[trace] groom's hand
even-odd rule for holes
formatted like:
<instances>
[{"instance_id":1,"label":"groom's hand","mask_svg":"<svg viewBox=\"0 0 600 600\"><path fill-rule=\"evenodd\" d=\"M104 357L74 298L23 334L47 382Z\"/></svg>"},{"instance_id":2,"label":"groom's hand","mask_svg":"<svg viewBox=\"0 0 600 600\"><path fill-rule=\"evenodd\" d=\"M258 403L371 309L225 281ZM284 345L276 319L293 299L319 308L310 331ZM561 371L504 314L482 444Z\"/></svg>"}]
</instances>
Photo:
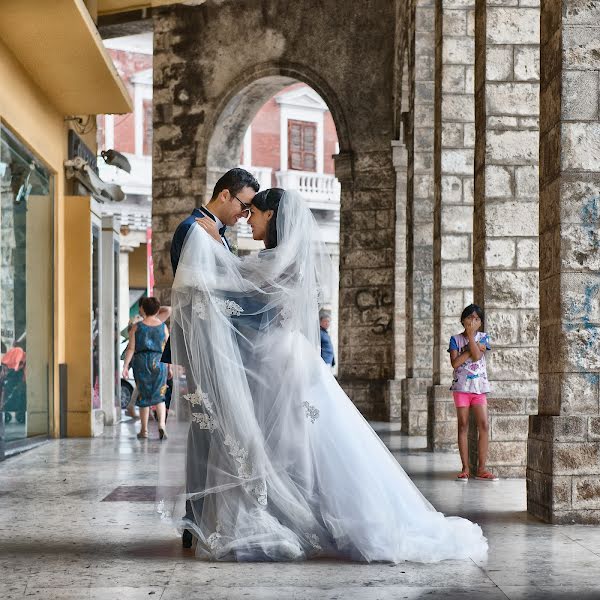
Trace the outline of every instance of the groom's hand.
<instances>
[{"instance_id":1,"label":"groom's hand","mask_svg":"<svg viewBox=\"0 0 600 600\"><path fill-rule=\"evenodd\" d=\"M196 218L196 223L210 235L214 239L218 242L222 243L221 237L217 227L216 222L211 219L206 217Z\"/></svg>"}]
</instances>

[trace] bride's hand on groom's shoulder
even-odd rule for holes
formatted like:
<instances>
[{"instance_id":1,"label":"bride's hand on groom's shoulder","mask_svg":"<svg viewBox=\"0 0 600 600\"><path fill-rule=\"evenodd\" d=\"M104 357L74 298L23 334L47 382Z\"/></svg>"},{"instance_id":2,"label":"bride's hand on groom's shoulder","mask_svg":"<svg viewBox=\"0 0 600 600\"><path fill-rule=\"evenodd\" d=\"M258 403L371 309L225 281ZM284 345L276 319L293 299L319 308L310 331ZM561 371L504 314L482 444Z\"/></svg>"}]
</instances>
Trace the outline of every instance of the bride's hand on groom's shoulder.
<instances>
[{"instance_id":1,"label":"bride's hand on groom's shoulder","mask_svg":"<svg viewBox=\"0 0 600 600\"><path fill-rule=\"evenodd\" d=\"M220 235L217 227L216 222L209 218L204 217L202 218L196 218L196 223L210 235L216 242L222 243Z\"/></svg>"}]
</instances>

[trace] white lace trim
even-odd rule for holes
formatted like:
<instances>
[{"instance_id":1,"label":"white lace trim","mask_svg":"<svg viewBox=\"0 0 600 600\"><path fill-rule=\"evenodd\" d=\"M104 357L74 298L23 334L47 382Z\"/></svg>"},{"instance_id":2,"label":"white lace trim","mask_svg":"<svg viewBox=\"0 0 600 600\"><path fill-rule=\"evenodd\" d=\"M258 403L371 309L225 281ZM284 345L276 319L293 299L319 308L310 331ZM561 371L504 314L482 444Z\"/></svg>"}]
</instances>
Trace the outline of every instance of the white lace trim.
<instances>
[{"instance_id":1,"label":"white lace trim","mask_svg":"<svg viewBox=\"0 0 600 600\"><path fill-rule=\"evenodd\" d=\"M208 415L204 413L192 413L192 421L197 424L198 424L200 429L204 429L208 430L212 433L216 429L217 425L216 421L213 417Z\"/></svg>"},{"instance_id":2,"label":"white lace trim","mask_svg":"<svg viewBox=\"0 0 600 600\"><path fill-rule=\"evenodd\" d=\"M237 464L238 475L242 478L247 479L252 476L253 468L251 463L248 459L248 450L241 447L238 441L233 439L228 433L224 440L224 444L228 447L230 455L236 460Z\"/></svg>"},{"instance_id":3,"label":"white lace trim","mask_svg":"<svg viewBox=\"0 0 600 600\"><path fill-rule=\"evenodd\" d=\"M246 488L256 499L259 504L263 506L267 506L268 502L268 494L266 482L265 480L259 480Z\"/></svg>"},{"instance_id":4,"label":"white lace trim","mask_svg":"<svg viewBox=\"0 0 600 600\"><path fill-rule=\"evenodd\" d=\"M198 388L195 392L183 395L183 398L187 400L192 406L199 406L203 404L207 405L210 404L208 398L208 394L204 392Z\"/></svg>"},{"instance_id":5,"label":"white lace trim","mask_svg":"<svg viewBox=\"0 0 600 600\"><path fill-rule=\"evenodd\" d=\"M305 536L308 541L314 549L320 551L323 549L320 543L320 540L317 534L308 532L307 533L306 531Z\"/></svg>"},{"instance_id":6,"label":"white lace trim","mask_svg":"<svg viewBox=\"0 0 600 600\"><path fill-rule=\"evenodd\" d=\"M306 417L310 419L312 423L315 423L316 419L319 418L319 410L308 402L309 401L304 401L302 404L305 409L305 413Z\"/></svg>"},{"instance_id":7,"label":"white lace trim","mask_svg":"<svg viewBox=\"0 0 600 600\"><path fill-rule=\"evenodd\" d=\"M280 323L281 327L290 329L292 325L292 321L293 313L291 307L288 305L284 305L280 312Z\"/></svg>"},{"instance_id":8,"label":"white lace trim","mask_svg":"<svg viewBox=\"0 0 600 600\"><path fill-rule=\"evenodd\" d=\"M210 296L204 292L195 292L192 303L192 312L194 316L203 320L207 319L210 302ZM219 298L213 297L212 300L215 306L228 317L241 315L244 311L241 306L232 300L226 300Z\"/></svg>"},{"instance_id":9,"label":"white lace trim","mask_svg":"<svg viewBox=\"0 0 600 600\"><path fill-rule=\"evenodd\" d=\"M244 311L241 306L232 300L223 300L215 297L214 301L218 308L227 316L237 316L241 315Z\"/></svg>"},{"instance_id":10,"label":"white lace trim","mask_svg":"<svg viewBox=\"0 0 600 600\"><path fill-rule=\"evenodd\" d=\"M207 393L198 388L195 392L182 396L193 406L199 406L204 405L209 414L201 413L192 413L192 421L200 426L200 428L208 430L212 433L217 427L217 420L209 413L212 413L212 404L209 399ZM251 463L248 459L248 450L242 447L238 441L233 439L231 435L227 434L224 440L224 444L228 449L231 456L235 459L237 466L238 476L245 479L252 477L253 467ZM265 506L268 504L268 495L266 482L263 479L256 482L250 482L245 485L246 490L254 496L260 505Z\"/></svg>"},{"instance_id":11,"label":"white lace trim","mask_svg":"<svg viewBox=\"0 0 600 600\"><path fill-rule=\"evenodd\" d=\"M222 542L222 528L221 523L217 520L216 526L216 530L207 537L207 544L211 551L214 552L219 551L222 547L223 543Z\"/></svg>"},{"instance_id":12,"label":"white lace trim","mask_svg":"<svg viewBox=\"0 0 600 600\"><path fill-rule=\"evenodd\" d=\"M196 292L193 297L192 304L192 312L194 316L200 319L205 320L207 316L208 312L209 302L208 295L203 292Z\"/></svg>"}]
</instances>

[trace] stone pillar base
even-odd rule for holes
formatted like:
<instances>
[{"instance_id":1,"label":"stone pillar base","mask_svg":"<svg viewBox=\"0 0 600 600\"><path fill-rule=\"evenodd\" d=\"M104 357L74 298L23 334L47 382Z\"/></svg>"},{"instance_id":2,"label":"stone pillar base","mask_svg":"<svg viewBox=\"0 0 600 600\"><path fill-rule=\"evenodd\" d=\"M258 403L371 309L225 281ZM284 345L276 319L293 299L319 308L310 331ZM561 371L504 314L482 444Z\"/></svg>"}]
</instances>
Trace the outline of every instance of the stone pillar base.
<instances>
[{"instance_id":1,"label":"stone pillar base","mask_svg":"<svg viewBox=\"0 0 600 600\"><path fill-rule=\"evenodd\" d=\"M549 523L558 524L600 524L600 417L583 415L561 416L536 415L529 418L529 436L527 462L527 512Z\"/></svg>"},{"instance_id":2,"label":"stone pillar base","mask_svg":"<svg viewBox=\"0 0 600 600\"><path fill-rule=\"evenodd\" d=\"M402 390L402 380L395 379L388 381L387 408L389 421L395 423L401 423Z\"/></svg>"},{"instance_id":3,"label":"stone pillar base","mask_svg":"<svg viewBox=\"0 0 600 600\"><path fill-rule=\"evenodd\" d=\"M396 380L382 380L348 379L342 378L338 380L341 387L364 417L368 420L390 422L400 422L400 404L401 400L400 389L400 382Z\"/></svg>"},{"instance_id":4,"label":"stone pillar base","mask_svg":"<svg viewBox=\"0 0 600 600\"><path fill-rule=\"evenodd\" d=\"M428 388L427 448L431 451L454 451L458 449L457 438L457 416L452 393L449 389L449 384L444 385L435 385Z\"/></svg>"},{"instance_id":5,"label":"stone pillar base","mask_svg":"<svg viewBox=\"0 0 600 600\"><path fill-rule=\"evenodd\" d=\"M530 382L526 383L519 382L520 389L509 389L510 394L496 395L492 394L488 395L489 446L487 464L487 468L502 478L526 478L528 421L529 415L537 409L537 386ZM477 446L478 434L475 419L471 410L469 425L469 460L471 470L477 470L478 452ZM519 392L524 395L517 396Z\"/></svg>"},{"instance_id":6,"label":"stone pillar base","mask_svg":"<svg viewBox=\"0 0 600 600\"><path fill-rule=\"evenodd\" d=\"M430 380L422 378L408 378L401 381L402 398L401 415L401 431L407 435L422 436L427 436L427 415L428 411L427 390L431 384Z\"/></svg>"}]
</instances>

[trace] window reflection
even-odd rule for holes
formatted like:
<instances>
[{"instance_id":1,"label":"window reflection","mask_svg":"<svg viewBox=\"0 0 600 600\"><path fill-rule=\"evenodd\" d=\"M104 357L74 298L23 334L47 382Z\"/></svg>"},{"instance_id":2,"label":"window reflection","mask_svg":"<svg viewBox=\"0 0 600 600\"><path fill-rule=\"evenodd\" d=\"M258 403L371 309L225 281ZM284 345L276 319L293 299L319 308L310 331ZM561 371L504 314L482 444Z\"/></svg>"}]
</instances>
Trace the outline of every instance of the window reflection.
<instances>
[{"instance_id":1,"label":"window reflection","mask_svg":"<svg viewBox=\"0 0 600 600\"><path fill-rule=\"evenodd\" d=\"M52 355L53 275L53 205L54 181L53 176L38 158L5 127L0 125L0 458L16 443L29 437L48 434Z\"/></svg>"}]
</instances>

